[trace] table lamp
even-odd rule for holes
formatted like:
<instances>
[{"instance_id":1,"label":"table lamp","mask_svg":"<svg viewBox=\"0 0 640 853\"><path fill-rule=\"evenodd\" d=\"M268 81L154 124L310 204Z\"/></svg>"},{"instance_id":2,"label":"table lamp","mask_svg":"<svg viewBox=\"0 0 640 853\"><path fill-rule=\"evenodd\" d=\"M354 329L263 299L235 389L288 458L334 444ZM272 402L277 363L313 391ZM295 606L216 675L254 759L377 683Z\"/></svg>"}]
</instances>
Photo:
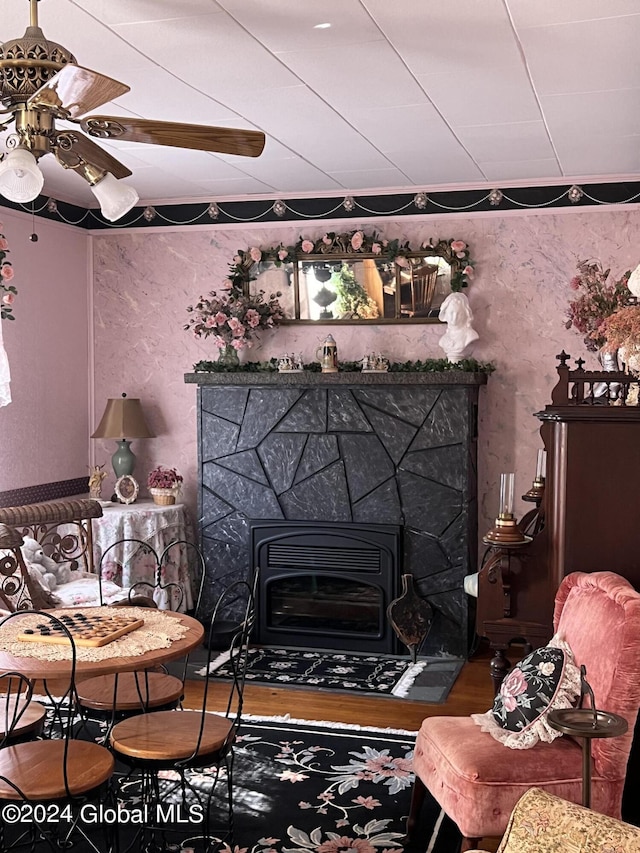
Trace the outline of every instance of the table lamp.
<instances>
[{"instance_id":1,"label":"table lamp","mask_svg":"<svg viewBox=\"0 0 640 853\"><path fill-rule=\"evenodd\" d=\"M130 447L130 440L137 438L145 438L154 437L145 420L141 405L140 398L128 398L124 392L120 398L108 399L102 419L91 437L98 438L117 439L118 447L112 457L112 463L116 479L125 476L132 476L135 466L136 458Z\"/></svg>"}]
</instances>

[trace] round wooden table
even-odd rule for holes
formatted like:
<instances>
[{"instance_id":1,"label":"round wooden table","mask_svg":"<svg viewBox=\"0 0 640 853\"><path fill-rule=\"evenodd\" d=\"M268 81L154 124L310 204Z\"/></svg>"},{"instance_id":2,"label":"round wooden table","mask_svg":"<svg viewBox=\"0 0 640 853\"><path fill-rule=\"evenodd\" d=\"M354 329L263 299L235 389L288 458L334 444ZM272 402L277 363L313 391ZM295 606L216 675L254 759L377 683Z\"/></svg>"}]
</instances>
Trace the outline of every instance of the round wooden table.
<instances>
[{"instance_id":1,"label":"round wooden table","mask_svg":"<svg viewBox=\"0 0 640 853\"><path fill-rule=\"evenodd\" d=\"M171 611L160 611L151 609L150 613L156 614L161 613L164 617L178 620L188 630L184 636L171 642L169 647L151 650L135 656L111 656L104 660L98 661L76 660L76 679L113 673L148 669L183 657L202 642L204 637L204 629L201 623L195 619L184 614ZM17 671L31 679L52 680L69 676L71 660L46 660L31 656L14 656L3 650L2 625L0 623L0 672ZM20 619L16 617L10 621L16 625ZM122 614L124 608L113 608ZM50 613L55 616L57 611L53 609ZM112 608L99 608L111 612ZM64 612L69 613L69 609L65 607ZM27 616L31 611L23 611Z\"/></svg>"}]
</instances>

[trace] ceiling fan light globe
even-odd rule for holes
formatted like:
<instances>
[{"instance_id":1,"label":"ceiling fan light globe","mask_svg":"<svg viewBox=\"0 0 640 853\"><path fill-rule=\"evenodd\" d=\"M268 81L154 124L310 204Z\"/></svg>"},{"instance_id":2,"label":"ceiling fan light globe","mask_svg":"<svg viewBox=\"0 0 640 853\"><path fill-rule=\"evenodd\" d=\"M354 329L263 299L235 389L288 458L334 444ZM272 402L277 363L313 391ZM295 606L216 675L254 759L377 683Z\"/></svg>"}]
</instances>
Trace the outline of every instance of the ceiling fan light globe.
<instances>
[{"instance_id":1,"label":"ceiling fan light globe","mask_svg":"<svg viewBox=\"0 0 640 853\"><path fill-rule=\"evenodd\" d=\"M16 148L8 153L0 164L0 194L9 200L16 203L23 203L35 200L42 190L44 183L44 177L33 154L25 148Z\"/></svg>"},{"instance_id":2,"label":"ceiling fan light globe","mask_svg":"<svg viewBox=\"0 0 640 853\"><path fill-rule=\"evenodd\" d=\"M135 206L139 199L137 191L129 185L120 182L108 171L101 180L90 188L99 202L102 214L107 220L112 222L119 219Z\"/></svg>"}]
</instances>

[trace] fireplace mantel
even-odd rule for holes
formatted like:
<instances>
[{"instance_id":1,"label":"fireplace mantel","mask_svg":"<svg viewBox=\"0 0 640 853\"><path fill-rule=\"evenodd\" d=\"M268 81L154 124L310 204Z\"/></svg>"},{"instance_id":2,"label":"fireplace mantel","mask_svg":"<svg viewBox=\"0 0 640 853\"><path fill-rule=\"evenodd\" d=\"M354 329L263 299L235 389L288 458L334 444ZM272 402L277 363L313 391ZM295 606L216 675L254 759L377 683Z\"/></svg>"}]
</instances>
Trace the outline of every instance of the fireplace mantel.
<instances>
[{"instance_id":1,"label":"fireplace mantel","mask_svg":"<svg viewBox=\"0 0 640 853\"><path fill-rule=\"evenodd\" d=\"M250 563L250 522L260 519L394 525L402 527L402 572L413 574L418 592L429 601L434 611L434 620L424 653L466 656L468 648L467 598L462 587L465 575L476 571L477 510L476 457L479 389L487 380L487 374L454 370L441 372L337 373L186 373L185 382L198 385L199 506L200 536L208 570L207 597L211 599L231 580L246 576Z\"/></svg>"},{"instance_id":2,"label":"fireplace mantel","mask_svg":"<svg viewBox=\"0 0 640 853\"><path fill-rule=\"evenodd\" d=\"M204 372L188 373L184 375L184 383L202 385L227 385L250 386L277 385L310 386L379 385L413 385L458 386L462 385L477 386L486 384L488 374L483 372L469 372L457 370L435 372L431 371L411 372L407 371L377 372L364 373L359 371L355 372L324 373L310 371L266 372Z\"/></svg>"}]
</instances>

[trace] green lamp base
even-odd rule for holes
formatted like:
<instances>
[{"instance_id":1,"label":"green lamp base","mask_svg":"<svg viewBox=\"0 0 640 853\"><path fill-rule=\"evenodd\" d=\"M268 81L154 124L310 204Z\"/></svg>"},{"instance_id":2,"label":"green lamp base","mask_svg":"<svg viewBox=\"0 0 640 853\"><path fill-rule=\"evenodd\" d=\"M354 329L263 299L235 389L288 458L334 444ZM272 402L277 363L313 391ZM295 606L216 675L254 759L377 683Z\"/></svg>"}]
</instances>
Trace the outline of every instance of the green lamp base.
<instances>
[{"instance_id":1,"label":"green lamp base","mask_svg":"<svg viewBox=\"0 0 640 853\"><path fill-rule=\"evenodd\" d=\"M123 476L131 476L134 470L136 461L136 457L130 448L130 440L122 439L117 442L118 446L112 457L112 464L116 478L117 479Z\"/></svg>"}]
</instances>

